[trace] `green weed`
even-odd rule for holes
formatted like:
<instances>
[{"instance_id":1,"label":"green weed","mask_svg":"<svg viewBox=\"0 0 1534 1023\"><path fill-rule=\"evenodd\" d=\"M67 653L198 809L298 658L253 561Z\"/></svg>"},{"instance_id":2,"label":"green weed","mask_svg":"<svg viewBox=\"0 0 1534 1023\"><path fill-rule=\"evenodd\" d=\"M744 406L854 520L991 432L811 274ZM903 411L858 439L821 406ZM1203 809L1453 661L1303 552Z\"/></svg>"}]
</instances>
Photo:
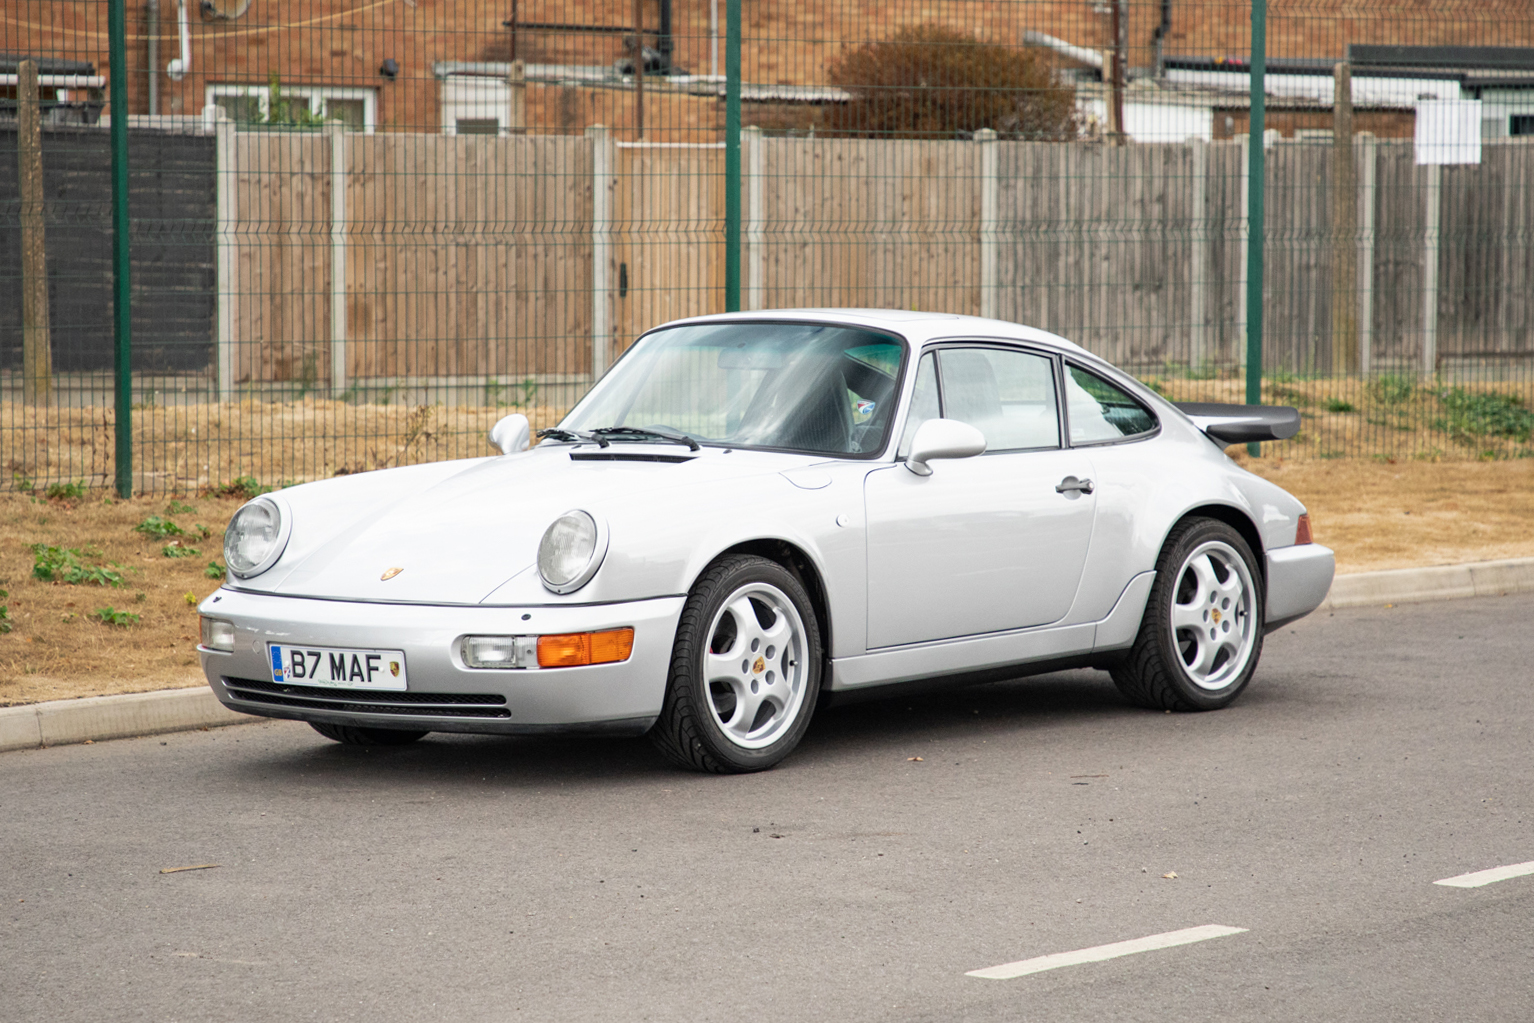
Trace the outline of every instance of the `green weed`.
<instances>
[{"instance_id":1,"label":"green weed","mask_svg":"<svg viewBox=\"0 0 1534 1023\"><path fill-rule=\"evenodd\" d=\"M204 571L205 577L217 580L222 580L226 578L226 569L215 561L210 561Z\"/></svg>"},{"instance_id":2,"label":"green weed","mask_svg":"<svg viewBox=\"0 0 1534 1023\"><path fill-rule=\"evenodd\" d=\"M182 528L170 520L157 516L150 516L133 529L137 532L156 539L165 539L189 535Z\"/></svg>"},{"instance_id":3,"label":"green weed","mask_svg":"<svg viewBox=\"0 0 1534 1023\"><path fill-rule=\"evenodd\" d=\"M83 499L86 495L87 490L83 480L71 483L56 483L49 486L46 491L45 495L49 500L66 501Z\"/></svg>"},{"instance_id":4,"label":"green weed","mask_svg":"<svg viewBox=\"0 0 1534 1023\"><path fill-rule=\"evenodd\" d=\"M213 489L213 493L219 496L236 497L248 500L260 495L271 492L273 488L265 486L251 476L243 475L224 483Z\"/></svg>"},{"instance_id":5,"label":"green weed","mask_svg":"<svg viewBox=\"0 0 1534 1023\"><path fill-rule=\"evenodd\" d=\"M1459 388L1439 390L1437 397L1446 415L1436 420L1434 426L1466 439L1485 437L1505 437L1526 443L1534 432L1534 412L1525 407L1520 396L1482 392L1469 392Z\"/></svg>"},{"instance_id":6,"label":"green weed","mask_svg":"<svg viewBox=\"0 0 1534 1023\"><path fill-rule=\"evenodd\" d=\"M1329 397L1326 403L1326 410L1331 413L1350 413L1355 411L1355 407L1350 403L1342 399L1334 397Z\"/></svg>"},{"instance_id":7,"label":"green weed","mask_svg":"<svg viewBox=\"0 0 1534 1023\"><path fill-rule=\"evenodd\" d=\"M1370 389L1373 396L1378 402L1386 405L1401 404L1410 400L1417 391L1417 383L1415 379L1407 376L1381 375L1371 382Z\"/></svg>"},{"instance_id":8,"label":"green weed","mask_svg":"<svg viewBox=\"0 0 1534 1023\"><path fill-rule=\"evenodd\" d=\"M96 552L33 543L29 548L34 556L33 576L41 581L62 583L72 585L87 584L116 587L125 585L122 573L113 570L122 566L110 562L111 567L92 565L87 564L83 559L100 556Z\"/></svg>"},{"instance_id":9,"label":"green weed","mask_svg":"<svg viewBox=\"0 0 1534 1023\"><path fill-rule=\"evenodd\" d=\"M120 611L108 606L92 612L90 616L105 624L124 627L138 623L142 619L139 614L124 611Z\"/></svg>"},{"instance_id":10,"label":"green weed","mask_svg":"<svg viewBox=\"0 0 1534 1023\"><path fill-rule=\"evenodd\" d=\"M0 634L12 632L13 624L10 619L8 605L0 604ZM0 588L0 599L8 598L8 591Z\"/></svg>"},{"instance_id":11,"label":"green weed","mask_svg":"<svg viewBox=\"0 0 1534 1023\"><path fill-rule=\"evenodd\" d=\"M200 549L188 546L182 546L179 541L174 541L162 548L162 555L168 558L201 557Z\"/></svg>"},{"instance_id":12,"label":"green weed","mask_svg":"<svg viewBox=\"0 0 1534 1023\"><path fill-rule=\"evenodd\" d=\"M166 507L165 511L165 515L188 514L196 511L195 506L183 503L173 498Z\"/></svg>"}]
</instances>

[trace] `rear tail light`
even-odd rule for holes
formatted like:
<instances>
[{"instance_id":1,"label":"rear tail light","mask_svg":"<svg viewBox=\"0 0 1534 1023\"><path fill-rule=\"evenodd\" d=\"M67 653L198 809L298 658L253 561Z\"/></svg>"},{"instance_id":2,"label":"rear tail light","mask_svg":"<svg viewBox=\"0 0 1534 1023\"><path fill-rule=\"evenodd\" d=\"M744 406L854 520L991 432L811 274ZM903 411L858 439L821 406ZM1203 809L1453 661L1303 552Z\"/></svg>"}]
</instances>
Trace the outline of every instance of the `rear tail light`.
<instances>
[{"instance_id":1,"label":"rear tail light","mask_svg":"<svg viewBox=\"0 0 1534 1023\"><path fill-rule=\"evenodd\" d=\"M631 627L590 633L547 635L538 637L537 658L539 667L566 667L626 661L632 652L634 631Z\"/></svg>"},{"instance_id":2,"label":"rear tail light","mask_svg":"<svg viewBox=\"0 0 1534 1023\"><path fill-rule=\"evenodd\" d=\"M1309 544L1313 542L1310 518L1308 512L1300 515L1298 521L1295 539L1295 545L1305 544Z\"/></svg>"}]
</instances>

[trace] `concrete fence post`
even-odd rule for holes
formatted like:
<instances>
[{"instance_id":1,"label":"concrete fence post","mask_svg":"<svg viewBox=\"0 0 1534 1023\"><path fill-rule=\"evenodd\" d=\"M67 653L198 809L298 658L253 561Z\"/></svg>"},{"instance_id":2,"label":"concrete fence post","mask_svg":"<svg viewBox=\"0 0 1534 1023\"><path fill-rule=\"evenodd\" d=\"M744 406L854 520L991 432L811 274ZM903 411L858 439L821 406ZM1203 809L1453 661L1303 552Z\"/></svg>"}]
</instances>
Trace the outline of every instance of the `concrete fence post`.
<instances>
[{"instance_id":1,"label":"concrete fence post","mask_svg":"<svg viewBox=\"0 0 1534 1023\"><path fill-rule=\"evenodd\" d=\"M339 397L348 388L347 329L347 212L346 198L348 174L348 139L345 125L333 121L324 127L329 140L331 209L330 238L330 326L331 392L333 397Z\"/></svg>"},{"instance_id":2,"label":"concrete fence post","mask_svg":"<svg viewBox=\"0 0 1534 1023\"><path fill-rule=\"evenodd\" d=\"M237 155L234 122L222 108L210 105L204 112L214 125L215 143L215 191L216 235L215 242L216 302L216 400L232 401L235 367L235 334L237 297L235 276L236 260L235 242L237 225Z\"/></svg>"},{"instance_id":3,"label":"concrete fence post","mask_svg":"<svg viewBox=\"0 0 1534 1023\"><path fill-rule=\"evenodd\" d=\"M765 303L765 287L764 216L764 153L762 129L758 126L747 126L742 132L745 151L747 196L745 241L746 249L746 309L761 310Z\"/></svg>"},{"instance_id":4,"label":"concrete fence post","mask_svg":"<svg viewBox=\"0 0 1534 1023\"><path fill-rule=\"evenodd\" d=\"M611 227L616 165L616 148L609 129L601 124L586 127L585 136L592 143L592 240L591 377L593 382L600 377L609 364L612 338L610 281L611 277Z\"/></svg>"},{"instance_id":5,"label":"concrete fence post","mask_svg":"<svg viewBox=\"0 0 1534 1023\"><path fill-rule=\"evenodd\" d=\"M980 259L979 304L981 317L994 318L998 315L998 224L999 216L998 175L998 148L995 144L998 134L991 128L981 128L974 133L974 140L979 143L980 223L979 227Z\"/></svg>"}]
</instances>

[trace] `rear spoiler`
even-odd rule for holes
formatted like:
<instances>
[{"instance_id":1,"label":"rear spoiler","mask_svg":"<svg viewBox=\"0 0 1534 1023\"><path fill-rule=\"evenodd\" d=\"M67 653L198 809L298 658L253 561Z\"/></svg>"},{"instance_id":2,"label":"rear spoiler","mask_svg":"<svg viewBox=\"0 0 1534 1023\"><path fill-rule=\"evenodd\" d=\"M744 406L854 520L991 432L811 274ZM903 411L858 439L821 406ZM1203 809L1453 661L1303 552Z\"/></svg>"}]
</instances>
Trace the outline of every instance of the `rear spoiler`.
<instances>
[{"instance_id":1,"label":"rear spoiler","mask_svg":"<svg viewBox=\"0 0 1534 1023\"><path fill-rule=\"evenodd\" d=\"M1180 402L1173 404L1210 438L1224 445L1290 439L1298 433L1301 423L1299 411L1293 407Z\"/></svg>"}]
</instances>

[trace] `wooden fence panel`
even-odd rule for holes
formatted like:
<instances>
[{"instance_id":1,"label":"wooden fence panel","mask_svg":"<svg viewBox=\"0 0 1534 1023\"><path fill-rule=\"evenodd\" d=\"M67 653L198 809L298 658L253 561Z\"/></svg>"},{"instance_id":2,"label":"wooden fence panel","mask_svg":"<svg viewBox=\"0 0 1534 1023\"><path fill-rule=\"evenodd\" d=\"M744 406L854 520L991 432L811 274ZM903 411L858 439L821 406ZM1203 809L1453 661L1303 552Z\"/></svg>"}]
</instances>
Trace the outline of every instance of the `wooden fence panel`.
<instances>
[{"instance_id":1,"label":"wooden fence panel","mask_svg":"<svg viewBox=\"0 0 1534 1023\"><path fill-rule=\"evenodd\" d=\"M1056 331L1127 367L1152 370L1193 360L1193 325L1200 322L1203 358L1215 366L1239 366L1244 348L1244 196L1241 143L1207 143L1199 183L1191 146L764 138L757 255L762 267L764 306L876 306L979 313L981 151L997 146L997 315ZM593 148L584 137L354 136L347 136L347 365L352 378L523 376L590 372ZM330 365L330 139L315 134L241 133L236 140L236 380L324 381ZM613 322L620 347L656 322L723 309L723 151L709 146L620 146L611 230ZM1488 142L1481 166L1443 169L1438 348L1444 358L1534 352L1534 144ZM1330 361L1330 145L1287 142L1269 149L1265 311L1267 365L1299 372L1326 371ZM1410 143L1381 139L1375 147L1372 355L1377 370L1414 369L1422 343L1424 180Z\"/></svg>"},{"instance_id":2,"label":"wooden fence panel","mask_svg":"<svg viewBox=\"0 0 1534 1023\"><path fill-rule=\"evenodd\" d=\"M613 225L619 278L611 282L621 292L616 303L616 356L646 329L671 319L724 311L724 152L720 147L654 146L628 144L618 147L618 184Z\"/></svg>"},{"instance_id":3,"label":"wooden fence panel","mask_svg":"<svg viewBox=\"0 0 1534 1023\"><path fill-rule=\"evenodd\" d=\"M970 142L798 139L764 139L763 225L765 305L769 308L805 306L889 307L972 314L979 313L979 235L980 197L978 144Z\"/></svg>"}]
</instances>

